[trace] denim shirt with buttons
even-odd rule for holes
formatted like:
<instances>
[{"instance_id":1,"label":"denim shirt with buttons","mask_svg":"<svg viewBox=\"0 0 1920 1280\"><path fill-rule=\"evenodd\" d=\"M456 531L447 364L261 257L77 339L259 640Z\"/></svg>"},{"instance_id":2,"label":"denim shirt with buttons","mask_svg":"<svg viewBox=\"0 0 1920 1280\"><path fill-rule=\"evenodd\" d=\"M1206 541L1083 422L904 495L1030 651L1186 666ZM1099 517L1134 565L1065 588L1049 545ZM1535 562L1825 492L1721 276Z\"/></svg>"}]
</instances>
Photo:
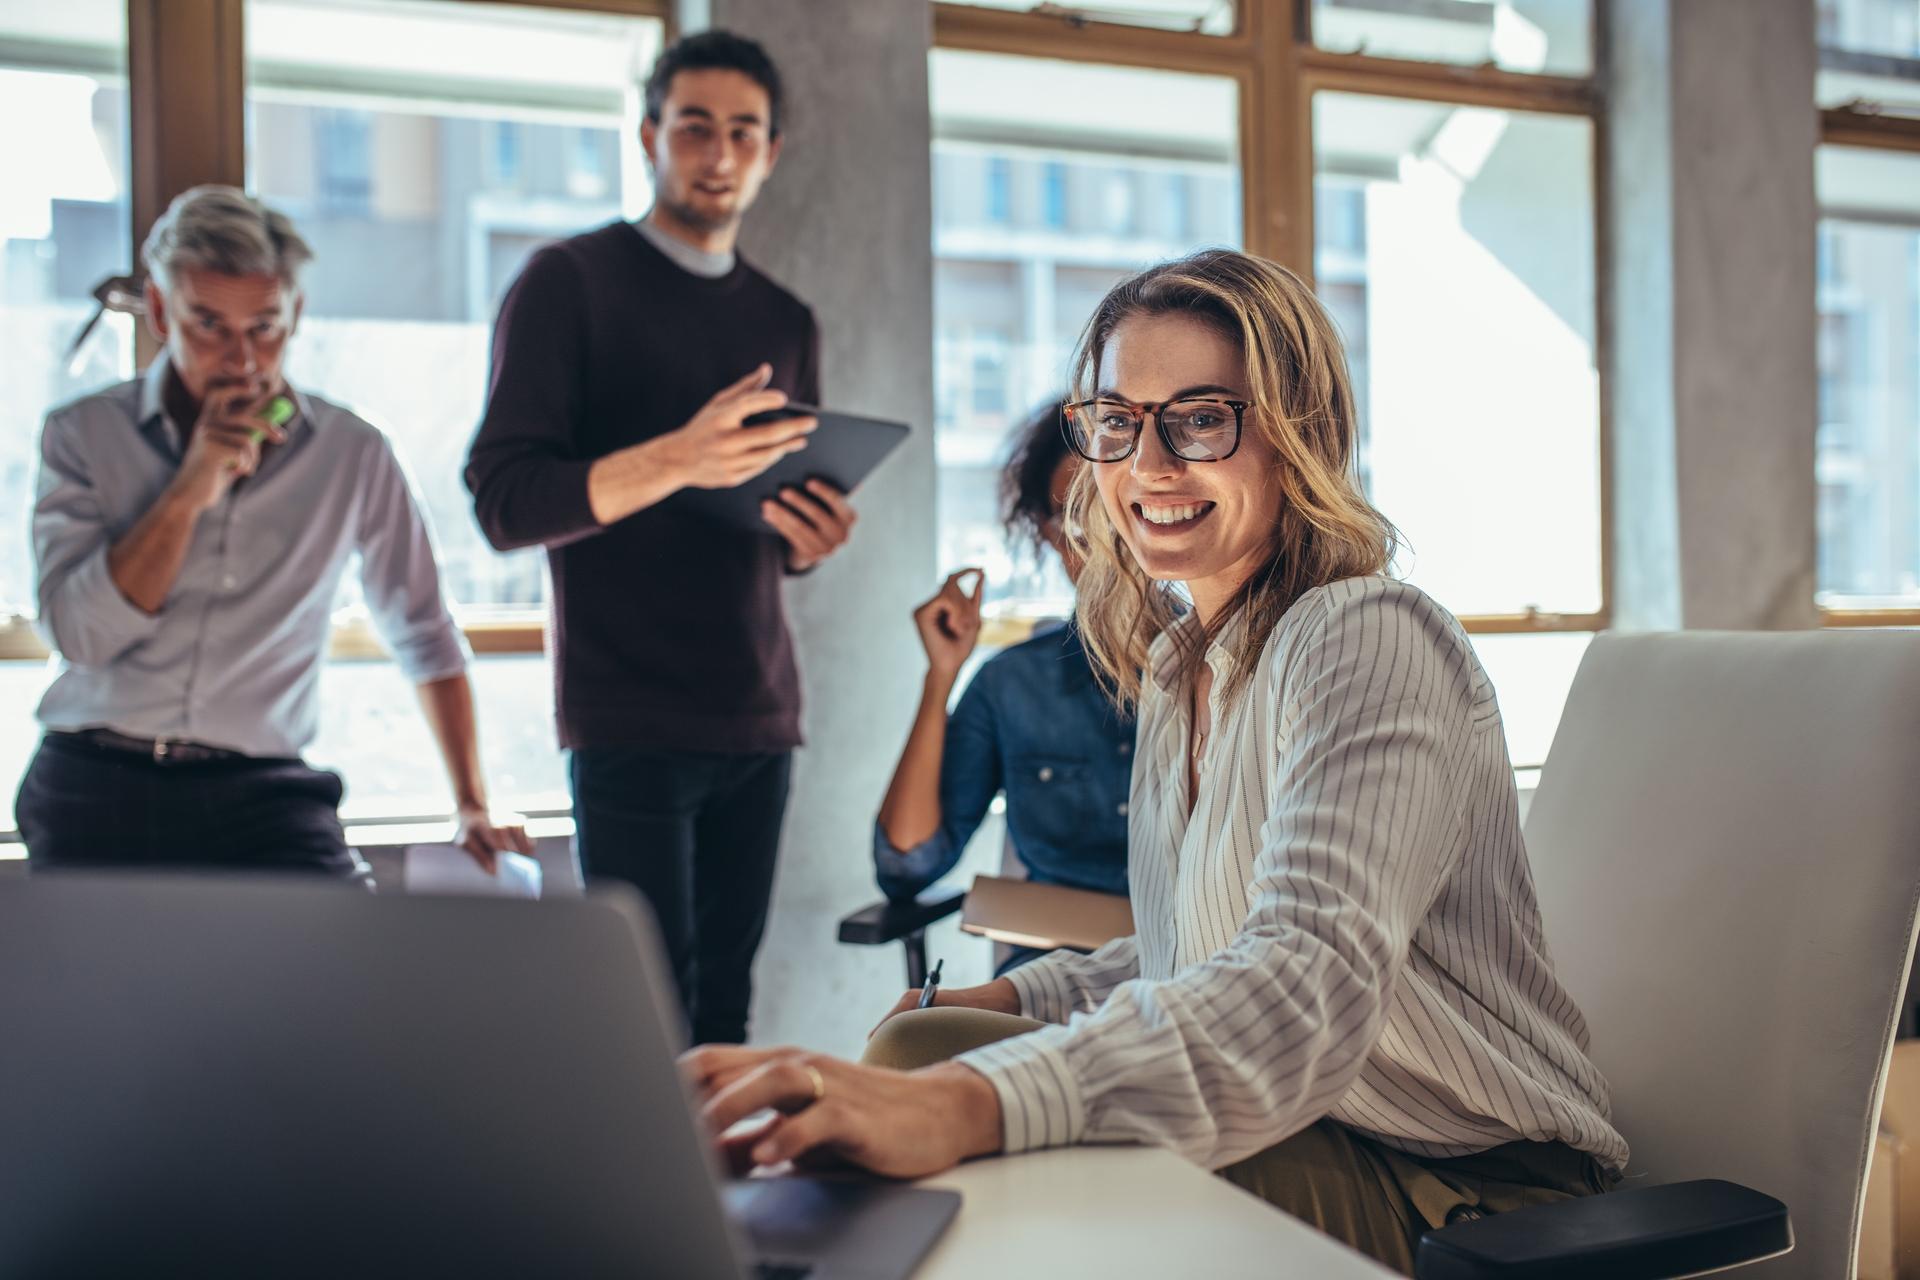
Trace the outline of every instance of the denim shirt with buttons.
<instances>
[{"instance_id":1,"label":"denim shirt with buttons","mask_svg":"<svg viewBox=\"0 0 1920 1280\"><path fill-rule=\"evenodd\" d=\"M1097 684L1076 627L1068 623L1005 650L982 664L948 720L940 781L942 825L930 838L904 851L895 849L876 823L873 855L879 886L892 899L910 898L953 868L996 796L1005 791L1007 832L1032 881L1121 894L1127 891L1127 810L1135 732L1133 718L1119 714Z\"/></svg>"}]
</instances>

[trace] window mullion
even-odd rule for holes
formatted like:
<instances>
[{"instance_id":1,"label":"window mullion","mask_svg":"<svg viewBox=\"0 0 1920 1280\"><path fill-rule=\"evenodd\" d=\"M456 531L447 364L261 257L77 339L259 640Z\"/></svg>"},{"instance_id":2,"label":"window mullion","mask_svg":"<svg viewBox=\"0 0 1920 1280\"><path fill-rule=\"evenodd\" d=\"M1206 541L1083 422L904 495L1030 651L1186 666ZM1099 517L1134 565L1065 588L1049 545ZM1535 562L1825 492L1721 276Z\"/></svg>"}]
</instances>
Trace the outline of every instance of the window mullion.
<instances>
[{"instance_id":1,"label":"window mullion","mask_svg":"<svg viewBox=\"0 0 1920 1280\"><path fill-rule=\"evenodd\" d=\"M244 186L244 0L127 0L132 241L135 257L153 223L179 193L205 182ZM145 365L157 350L143 326L136 335L136 365Z\"/></svg>"},{"instance_id":2,"label":"window mullion","mask_svg":"<svg viewBox=\"0 0 1920 1280\"><path fill-rule=\"evenodd\" d=\"M1250 31L1258 25L1260 5L1247 6L1235 34L1222 36L1096 22L1077 25L1059 16L976 7L970 4L933 4L934 43L935 47L1070 61L1095 62L1157 70L1233 76L1244 70L1254 50Z\"/></svg>"},{"instance_id":3,"label":"window mullion","mask_svg":"<svg viewBox=\"0 0 1920 1280\"><path fill-rule=\"evenodd\" d=\"M1597 114L1596 82L1587 78L1521 73L1490 67L1465 67L1312 49L1302 52L1303 72L1313 90L1394 97L1516 111L1587 115Z\"/></svg>"},{"instance_id":4,"label":"window mullion","mask_svg":"<svg viewBox=\"0 0 1920 1280\"><path fill-rule=\"evenodd\" d=\"M1254 44L1255 66L1242 94L1244 188L1247 193L1246 239L1249 250L1284 264L1310 282L1313 276L1313 155L1309 90L1302 79L1303 51L1299 33L1305 30L1300 7L1309 0L1267 0L1247 6L1246 25Z\"/></svg>"}]
</instances>

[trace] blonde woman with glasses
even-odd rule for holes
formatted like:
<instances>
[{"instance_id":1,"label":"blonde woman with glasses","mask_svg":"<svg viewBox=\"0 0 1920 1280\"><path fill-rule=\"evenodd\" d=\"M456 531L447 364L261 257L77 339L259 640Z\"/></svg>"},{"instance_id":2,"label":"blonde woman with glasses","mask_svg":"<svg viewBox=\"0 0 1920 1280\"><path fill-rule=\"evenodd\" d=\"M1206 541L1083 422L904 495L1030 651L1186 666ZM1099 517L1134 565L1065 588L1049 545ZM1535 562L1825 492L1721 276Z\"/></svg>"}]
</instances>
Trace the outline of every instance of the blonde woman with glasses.
<instances>
[{"instance_id":1,"label":"blonde woman with glasses","mask_svg":"<svg viewBox=\"0 0 1920 1280\"><path fill-rule=\"evenodd\" d=\"M1408 1274L1420 1234L1458 1219L1609 1189L1627 1162L1580 1013L1555 977L1531 882L1498 706L1458 622L1417 589L1386 576L1396 536L1356 483L1354 401L1338 333L1309 288L1284 268L1237 252L1209 251L1150 269L1118 285L1095 310L1076 358L1068 440L1088 462L1068 500L1082 555L1079 613L1088 652L1116 699L1138 710L1128 858L1136 933L1088 955L1058 952L984 986L940 991L933 1010L905 995L856 1064L790 1049L700 1048L685 1058L717 1133L769 1106L773 1118L725 1143L736 1166L830 1157L896 1176L924 1176L973 1156L1090 1141L1164 1145Z\"/></svg>"}]
</instances>

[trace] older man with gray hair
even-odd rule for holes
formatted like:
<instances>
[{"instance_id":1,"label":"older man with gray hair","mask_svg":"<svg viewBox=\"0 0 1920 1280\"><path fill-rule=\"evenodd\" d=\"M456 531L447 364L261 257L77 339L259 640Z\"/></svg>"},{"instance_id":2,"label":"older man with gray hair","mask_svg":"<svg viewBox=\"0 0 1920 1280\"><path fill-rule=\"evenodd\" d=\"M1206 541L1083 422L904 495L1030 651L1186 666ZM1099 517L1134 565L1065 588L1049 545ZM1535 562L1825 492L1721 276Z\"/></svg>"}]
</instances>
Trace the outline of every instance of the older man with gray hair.
<instances>
[{"instance_id":1,"label":"older man with gray hair","mask_svg":"<svg viewBox=\"0 0 1920 1280\"><path fill-rule=\"evenodd\" d=\"M349 561L358 555L365 598L384 639L418 692L452 780L461 844L489 871L498 850L529 850L523 829L489 819L464 642L445 605L424 518L385 435L347 409L287 383L281 368L301 313L300 271L313 255L287 218L232 187L202 186L179 196L145 242L147 324L165 349L142 376L55 409L45 421L32 530L40 630L60 661L37 712L46 735L22 783L15 810L32 867L144 867L285 868L364 877L365 868L346 846L337 813L342 781L299 758L316 731L320 672L337 588Z\"/></svg>"}]
</instances>

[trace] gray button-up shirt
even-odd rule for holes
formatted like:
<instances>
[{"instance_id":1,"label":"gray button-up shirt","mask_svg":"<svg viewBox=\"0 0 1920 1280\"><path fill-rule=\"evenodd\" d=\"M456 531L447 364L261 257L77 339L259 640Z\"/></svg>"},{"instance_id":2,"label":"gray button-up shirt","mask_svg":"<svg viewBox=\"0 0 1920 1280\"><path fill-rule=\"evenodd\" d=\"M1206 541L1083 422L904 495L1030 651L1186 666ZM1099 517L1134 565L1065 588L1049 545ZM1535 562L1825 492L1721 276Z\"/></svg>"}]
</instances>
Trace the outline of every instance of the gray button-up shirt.
<instances>
[{"instance_id":1,"label":"gray button-up shirt","mask_svg":"<svg viewBox=\"0 0 1920 1280\"><path fill-rule=\"evenodd\" d=\"M419 684L463 672L468 651L443 599L426 523L397 457L381 432L345 408L298 390L286 444L268 448L260 469L200 517L178 577L158 614L149 615L125 598L108 573L108 551L158 499L182 463L184 437L162 406L167 362L162 356L139 378L77 400L50 413L44 425L32 528L40 632L57 654L56 673L37 710L41 723L52 731L104 727L134 736L194 741L259 756L297 757L317 731L320 670L339 584L351 556L359 553L364 596L380 633L408 678Z\"/></svg>"}]
</instances>

